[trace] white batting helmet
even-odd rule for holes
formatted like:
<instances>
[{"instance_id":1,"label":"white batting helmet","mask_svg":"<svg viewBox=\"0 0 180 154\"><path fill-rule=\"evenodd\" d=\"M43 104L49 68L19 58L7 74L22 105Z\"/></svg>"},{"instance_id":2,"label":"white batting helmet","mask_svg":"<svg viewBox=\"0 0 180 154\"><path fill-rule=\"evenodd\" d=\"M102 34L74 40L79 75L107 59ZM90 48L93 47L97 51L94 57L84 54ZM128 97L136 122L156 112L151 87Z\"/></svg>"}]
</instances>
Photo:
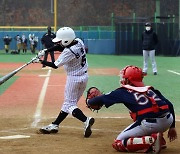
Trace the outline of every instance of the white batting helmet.
<instances>
[{"instance_id":1,"label":"white batting helmet","mask_svg":"<svg viewBox=\"0 0 180 154\"><path fill-rule=\"evenodd\" d=\"M62 45L64 46L68 46L76 37L74 30L69 27L63 27L59 29L56 33L56 39L55 37L52 41L56 43L57 42L61 41Z\"/></svg>"}]
</instances>

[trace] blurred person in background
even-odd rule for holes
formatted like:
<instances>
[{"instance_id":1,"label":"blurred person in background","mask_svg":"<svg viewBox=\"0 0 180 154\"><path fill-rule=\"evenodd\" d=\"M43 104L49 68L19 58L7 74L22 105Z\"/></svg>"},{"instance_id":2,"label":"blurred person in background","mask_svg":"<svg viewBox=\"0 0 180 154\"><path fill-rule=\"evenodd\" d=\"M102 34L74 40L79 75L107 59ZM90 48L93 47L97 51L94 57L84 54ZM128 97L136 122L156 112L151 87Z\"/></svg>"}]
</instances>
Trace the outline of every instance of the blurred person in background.
<instances>
[{"instance_id":1,"label":"blurred person in background","mask_svg":"<svg viewBox=\"0 0 180 154\"><path fill-rule=\"evenodd\" d=\"M29 34L29 39L31 52L33 54L35 54L35 48L36 42L34 34Z\"/></svg>"},{"instance_id":2,"label":"blurred person in background","mask_svg":"<svg viewBox=\"0 0 180 154\"><path fill-rule=\"evenodd\" d=\"M16 35L14 39L16 40L17 47L18 53L19 54L20 54L21 46L22 39L18 33L17 37Z\"/></svg>"},{"instance_id":3,"label":"blurred person in background","mask_svg":"<svg viewBox=\"0 0 180 154\"><path fill-rule=\"evenodd\" d=\"M27 51L27 39L25 35L23 33L22 38L22 47L23 53L26 53Z\"/></svg>"},{"instance_id":4,"label":"blurred person in background","mask_svg":"<svg viewBox=\"0 0 180 154\"><path fill-rule=\"evenodd\" d=\"M34 44L35 47L35 51L38 46L38 42L39 40L38 36L36 36L34 37L35 41L35 46Z\"/></svg>"},{"instance_id":5,"label":"blurred person in background","mask_svg":"<svg viewBox=\"0 0 180 154\"><path fill-rule=\"evenodd\" d=\"M43 46L45 49L48 48L49 48L54 46L54 42L53 44L52 39L53 39L57 36L55 34L51 32L51 28L49 25L47 28L47 32L45 33L41 39L41 42ZM52 52L46 52L44 56L44 61L47 61L48 55L49 53L51 57L51 61L54 62L55 60L54 55L54 51ZM42 68L43 66L43 68L47 66L43 65Z\"/></svg>"},{"instance_id":6,"label":"blurred person in background","mask_svg":"<svg viewBox=\"0 0 180 154\"><path fill-rule=\"evenodd\" d=\"M142 41L143 57L143 71L144 75L147 75L148 65L148 61L149 57L150 57L152 65L152 70L154 75L157 75L157 67L155 59L155 50L156 46L158 43L158 39L157 35L153 30L152 26L150 22L147 22L145 25L145 30L142 34Z\"/></svg>"},{"instance_id":7,"label":"blurred person in background","mask_svg":"<svg viewBox=\"0 0 180 154\"><path fill-rule=\"evenodd\" d=\"M10 43L12 40L12 38L7 35L3 38L5 51L7 54L9 51L9 47Z\"/></svg>"}]
</instances>

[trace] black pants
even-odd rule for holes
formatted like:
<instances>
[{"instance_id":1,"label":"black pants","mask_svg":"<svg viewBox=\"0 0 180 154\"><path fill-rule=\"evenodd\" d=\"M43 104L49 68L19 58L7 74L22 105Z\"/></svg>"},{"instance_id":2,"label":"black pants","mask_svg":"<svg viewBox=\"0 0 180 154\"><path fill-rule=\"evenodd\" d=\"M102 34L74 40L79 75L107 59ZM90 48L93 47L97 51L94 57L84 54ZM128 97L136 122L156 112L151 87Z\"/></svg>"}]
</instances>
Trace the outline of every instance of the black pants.
<instances>
[{"instance_id":1,"label":"black pants","mask_svg":"<svg viewBox=\"0 0 180 154\"><path fill-rule=\"evenodd\" d=\"M48 55L49 53L51 57L51 61L54 62L55 62L54 53L54 51L50 52L45 53L44 57L44 61L47 61ZM43 66L44 66L44 65L43 64Z\"/></svg>"}]
</instances>

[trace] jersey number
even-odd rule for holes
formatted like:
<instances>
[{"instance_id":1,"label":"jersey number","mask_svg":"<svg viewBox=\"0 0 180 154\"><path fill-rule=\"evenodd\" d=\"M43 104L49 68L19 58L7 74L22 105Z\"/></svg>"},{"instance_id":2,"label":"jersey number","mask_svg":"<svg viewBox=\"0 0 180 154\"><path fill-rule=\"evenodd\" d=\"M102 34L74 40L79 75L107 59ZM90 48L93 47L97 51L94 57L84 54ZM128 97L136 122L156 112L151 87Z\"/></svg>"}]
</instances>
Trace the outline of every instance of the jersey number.
<instances>
[{"instance_id":1,"label":"jersey number","mask_svg":"<svg viewBox=\"0 0 180 154\"><path fill-rule=\"evenodd\" d=\"M136 93L135 91L134 96L136 100L139 105L143 105L147 104L149 100L148 99L145 95L137 92ZM157 97L157 96L152 90L148 90L147 93L148 94L153 98L154 98L155 101L160 101L161 99Z\"/></svg>"},{"instance_id":2,"label":"jersey number","mask_svg":"<svg viewBox=\"0 0 180 154\"><path fill-rule=\"evenodd\" d=\"M84 55L83 54L81 62L81 66L84 67L86 63L86 56Z\"/></svg>"}]
</instances>

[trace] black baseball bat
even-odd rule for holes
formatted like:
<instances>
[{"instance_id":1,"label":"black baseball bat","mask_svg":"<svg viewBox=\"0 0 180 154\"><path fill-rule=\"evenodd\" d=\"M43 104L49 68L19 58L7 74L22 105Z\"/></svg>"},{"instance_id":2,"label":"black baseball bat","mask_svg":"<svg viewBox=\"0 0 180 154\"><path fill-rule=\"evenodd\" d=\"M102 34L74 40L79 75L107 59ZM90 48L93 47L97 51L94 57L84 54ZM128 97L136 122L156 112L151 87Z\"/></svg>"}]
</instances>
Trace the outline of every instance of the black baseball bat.
<instances>
[{"instance_id":1,"label":"black baseball bat","mask_svg":"<svg viewBox=\"0 0 180 154\"><path fill-rule=\"evenodd\" d=\"M20 67L15 70L0 78L0 85L1 85L5 82L12 77L21 70L25 67L32 63L34 60L35 59L31 59L29 62Z\"/></svg>"}]
</instances>

